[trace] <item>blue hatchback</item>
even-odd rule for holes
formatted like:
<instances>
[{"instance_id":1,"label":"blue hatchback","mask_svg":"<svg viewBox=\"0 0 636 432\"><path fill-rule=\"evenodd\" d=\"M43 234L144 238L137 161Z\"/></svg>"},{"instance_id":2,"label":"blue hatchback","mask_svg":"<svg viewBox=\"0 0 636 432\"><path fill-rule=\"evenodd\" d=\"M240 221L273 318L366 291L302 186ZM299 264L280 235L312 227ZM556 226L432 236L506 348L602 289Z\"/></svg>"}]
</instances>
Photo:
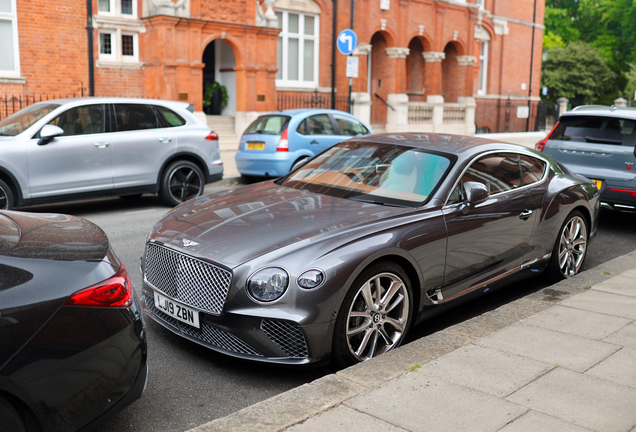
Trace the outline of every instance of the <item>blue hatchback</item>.
<instances>
[{"instance_id":1,"label":"blue hatchback","mask_svg":"<svg viewBox=\"0 0 636 432\"><path fill-rule=\"evenodd\" d=\"M345 112L325 109L299 109L280 111L260 116L248 127L241 138L238 151L235 156L236 165L240 174L247 176L279 177L288 173L292 168L325 149L337 143L352 137L372 133L371 128L355 117Z\"/></svg>"}]
</instances>

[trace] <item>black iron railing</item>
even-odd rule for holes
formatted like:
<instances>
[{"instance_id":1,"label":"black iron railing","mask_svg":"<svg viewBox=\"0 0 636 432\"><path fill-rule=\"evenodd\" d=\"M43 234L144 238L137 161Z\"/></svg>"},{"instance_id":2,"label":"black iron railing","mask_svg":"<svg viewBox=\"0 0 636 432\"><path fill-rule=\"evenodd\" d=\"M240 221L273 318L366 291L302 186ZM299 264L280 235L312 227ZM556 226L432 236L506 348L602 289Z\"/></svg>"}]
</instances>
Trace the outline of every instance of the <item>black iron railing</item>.
<instances>
[{"instance_id":1,"label":"black iron railing","mask_svg":"<svg viewBox=\"0 0 636 432\"><path fill-rule=\"evenodd\" d=\"M293 94L285 93L277 95L277 110L294 109L331 109L331 94L324 94L316 91L311 94ZM336 105L335 109L348 112L348 96L336 96Z\"/></svg>"},{"instance_id":2,"label":"black iron railing","mask_svg":"<svg viewBox=\"0 0 636 432\"><path fill-rule=\"evenodd\" d=\"M79 97L84 97L84 92L82 88L79 93L40 94L39 95L33 94L8 94L0 95L0 120L34 103L43 101L66 98Z\"/></svg>"}]
</instances>

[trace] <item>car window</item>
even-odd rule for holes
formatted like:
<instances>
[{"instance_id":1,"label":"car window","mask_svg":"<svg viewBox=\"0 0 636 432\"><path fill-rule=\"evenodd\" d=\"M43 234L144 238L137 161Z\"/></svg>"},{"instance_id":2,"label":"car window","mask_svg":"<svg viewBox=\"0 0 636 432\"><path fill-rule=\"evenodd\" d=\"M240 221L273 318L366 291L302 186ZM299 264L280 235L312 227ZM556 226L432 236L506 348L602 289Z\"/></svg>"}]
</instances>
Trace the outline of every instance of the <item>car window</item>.
<instances>
[{"instance_id":1,"label":"car window","mask_svg":"<svg viewBox=\"0 0 636 432\"><path fill-rule=\"evenodd\" d=\"M281 134L286 127L290 119L290 116L276 115L269 115L265 116L262 116L258 118L246 129L245 134L262 134L277 135Z\"/></svg>"},{"instance_id":2,"label":"car window","mask_svg":"<svg viewBox=\"0 0 636 432\"><path fill-rule=\"evenodd\" d=\"M522 181L520 167L520 155L509 153L498 153L481 157L470 165L449 197L448 204L460 202L463 200L463 184L468 181L479 182L485 184L491 195L511 190L516 188L522 186Z\"/></svg>"},{"instance_id":3,"label":"car window","mask_svg":"<svg viewBox=\"0 0 636 432\"><path fill-rule=\"evenodd\" d=\"M307 135L308 133L307 127L307 123L306 119L303 119L297 128L297 132L303 135Z\"/></svg>"},{"instance_id":4,"label":"car window","mask_svg":"<svg viewBox=\"0 0 636 432\"><path fill-rule=\"evenodd\" d=\"M636 143L636 120L622 119L611 117L587 116L563 116L560 120L558 125L549 140L572 141L587 143L593 143L634 146Z\"/></svg>"},{"instance_id":5,"label":"car window","mask_svg":"<svg viewBox=\"0 0 636 432\"><path fill-rule=\"evenodd\" d=\"M117 131L129 131L160 128L160 125L156 116L150 105L140 104L114 104Z\"/></svg>"},{"instance_id":6,"label":"car window","mask_svg":"<svg viewBox=\"0 0 636 432\"><path fill-rule=\"evenodd\" d=\"M165 107L161 106L154 106L161 114L169 127L183 126L187 123L182 117L173 111Z\"/></svg>"},{"instance_id":7,"label":"car window","mask_svg":"<svg viewBox=\"0 0 636 432\"><path fill-rule=\"evenodd\" d=\"M353 142L348 140L334 146L322 153L280 183L285 186L348 199L369 202L413 206L420 205L428 199L444 178L452 164L453 156L425 151L397 145L362 142Z\"/></svg>"},{"instance_id":8,"label":"car window","mask_svg":"<svg viewBox=\"0 0 636 432\"><path fill-rule=\"evenodd\" d=\"M49 113L60 106L59 104L34 104L7 117L1 120L0 121L0 135L7 136L14 136L20 134L36 122Z\"/></svg>"},{"instance_id":9,"label":"car window","mask_svg":"<svg viewBox=\"0 0 636 432\"><path fill-rule=\"evenodd\" d=\"M369 132L365 126L358 122L341 115L335 114L334 117L340 131L340 135L354 136L368 134Z\"/></svg>"},{"instance_id":10,"label":"car window","mask_svg":"<svg viewBox=\"0 0 636 432\"><path fill-rule=\"evenodd\" d=\"M545 162L539 159L521 154L520 159L520 164L522 176L522 181L524 186L537 182L542 179L545 169Z\"/></svg>"},{"instance_id":11,"label":"car window","mask_svg":"<svg viewBox=\"0 0 636 432\"><path fill-rule=\"evenodd\" d=\"M71 108L61 114L50 122L48 124L57 126L64 130L63 136L71 136L91 134L104 133L105 129L105 120L104 118L105 112L103 103L102 104L87 105Z\"/></svg>"},{"instance_id":12,"label":"car window","mask_svg":"<svg viewBox=\"0 0 636 432\"><path fill-rule=\"evenodd\" d=\"M328 114L317 114L307 118L307 127L309 135L335 135L335 132L332 126Z\"/></svg>"}]
</instances>

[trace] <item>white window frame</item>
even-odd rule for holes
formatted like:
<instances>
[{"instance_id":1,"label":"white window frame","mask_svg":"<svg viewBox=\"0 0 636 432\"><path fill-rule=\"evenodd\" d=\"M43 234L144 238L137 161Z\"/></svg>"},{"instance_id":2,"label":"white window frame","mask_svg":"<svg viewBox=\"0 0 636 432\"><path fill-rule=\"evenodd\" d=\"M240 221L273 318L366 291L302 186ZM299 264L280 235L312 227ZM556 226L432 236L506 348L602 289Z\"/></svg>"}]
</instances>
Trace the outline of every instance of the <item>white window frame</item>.
<instances>
[{"instance_id":1,"label":"white window frame","mask_svg":"<svg viewBox=\"0 0 636 432\"><path fill-rule=\"evenodd\" d=\"M483 39L481 42L479 59L480 63L479 77L478 90L478 95L483 95L487 94L488 72L488 59L489 41Z\"/></svg>"},{"instance_id":2,"label":"white window frame","mask_svg":"<svg viewBox=\"0 0 636 432\"><path fill-rule=\"evenodd\" d=\"M18 31L17 8L17 0L11 0L11 12L0 12L0 20L4 21L8 21L11 23L12 31L13 55L14 66L12 70L0 70L0 78L20 78L20 65L19 46Z\"/></svg>"},{"instance_id":3,"label":"white window frame","mask_svg":"<svg viewBox=\"0 0 636 432\"><path fill-rule=\"evenodd\" d=\"M117 61L118 45L118 39L116 30L100 30L98 37L98 45L99 47L98 56L100 60L113 62ZM102 53L102 34L110 34L111 38L111 54Z\"/></svg>"},{"instance_id":4,"label":"white window frame","mask_svg":"<svg viewBox=\"0 0 636 432\"><path fill-rule=\"evenodd\" d=\"M108 12L99 10L99 1L97 4L97 15L110 16L122 17L127 18L138 18L137 4L137 0L132 0L132 14L123 14L122 9L121 0L109 0L110 6L110 11Z\"/></svg>"},{"instance_id":5,"label":"white window frame","mask_svg":"<svg viewBox=\"0 0 636 432\"><path fill-rule=\"evenodd\" d=\"M282 18L279 24L282 30L278 37L282 40L282 78L275 81L277 87L292 87L314 89L318 87L319 79L319 32L320 28L319 15L297 11L289 11L280 9L276 11L282 13ZM289 14L296 14L299 18L299 30L298 34L294 33L293 37L298 39L299 43L298 64L298 80L290 80L288 77L289 73L288 62L288 43L290 35L288 28L289 26ZM309 40L314 42L313 80L309 81L304 81L304 42ZM304 35L305 20L306 15L314 18L314 35Z\"/></svg>"},{"instance_id":6,"label":"white window frame","mask_svg":"<svg viewBox=\"0 0 636 432\"><path fill-rule=\"evenodd\" d=\"M487 0L476 0L477 5L478 5L480 10L484 10L485 8L485 1Z\"/></svg>"}]
</instances>

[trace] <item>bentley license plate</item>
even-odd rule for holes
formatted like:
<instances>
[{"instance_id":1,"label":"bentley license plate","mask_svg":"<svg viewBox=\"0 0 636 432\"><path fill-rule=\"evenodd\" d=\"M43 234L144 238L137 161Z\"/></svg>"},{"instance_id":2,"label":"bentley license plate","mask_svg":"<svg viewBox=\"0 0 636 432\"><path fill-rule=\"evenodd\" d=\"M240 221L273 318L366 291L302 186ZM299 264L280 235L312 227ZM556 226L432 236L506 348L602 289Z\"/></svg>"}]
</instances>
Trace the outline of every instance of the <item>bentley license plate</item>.
<instances>
[{"instance_id":1,"label":"bentley license plate","mask_svg":"<svg viewBox=\"0 0 636 432\"><path fill-rule=\"evenodd\" d=\"M198 311L183 305L156 292L154 292L155 307L162 312L178 320L200 329L199 317L199 313Z\"/></svg>"},{"instance_id":2,"label":"bentley license plate","mask_svg":"<svg viewBox=\"0 0 636 432\"><path fill-rule=\"evenodd\" d=\"M265 147L265 143L263 142L248 142L246 145L246 149L251 150L263 150Z\"/></svg>"}]
</instances>

